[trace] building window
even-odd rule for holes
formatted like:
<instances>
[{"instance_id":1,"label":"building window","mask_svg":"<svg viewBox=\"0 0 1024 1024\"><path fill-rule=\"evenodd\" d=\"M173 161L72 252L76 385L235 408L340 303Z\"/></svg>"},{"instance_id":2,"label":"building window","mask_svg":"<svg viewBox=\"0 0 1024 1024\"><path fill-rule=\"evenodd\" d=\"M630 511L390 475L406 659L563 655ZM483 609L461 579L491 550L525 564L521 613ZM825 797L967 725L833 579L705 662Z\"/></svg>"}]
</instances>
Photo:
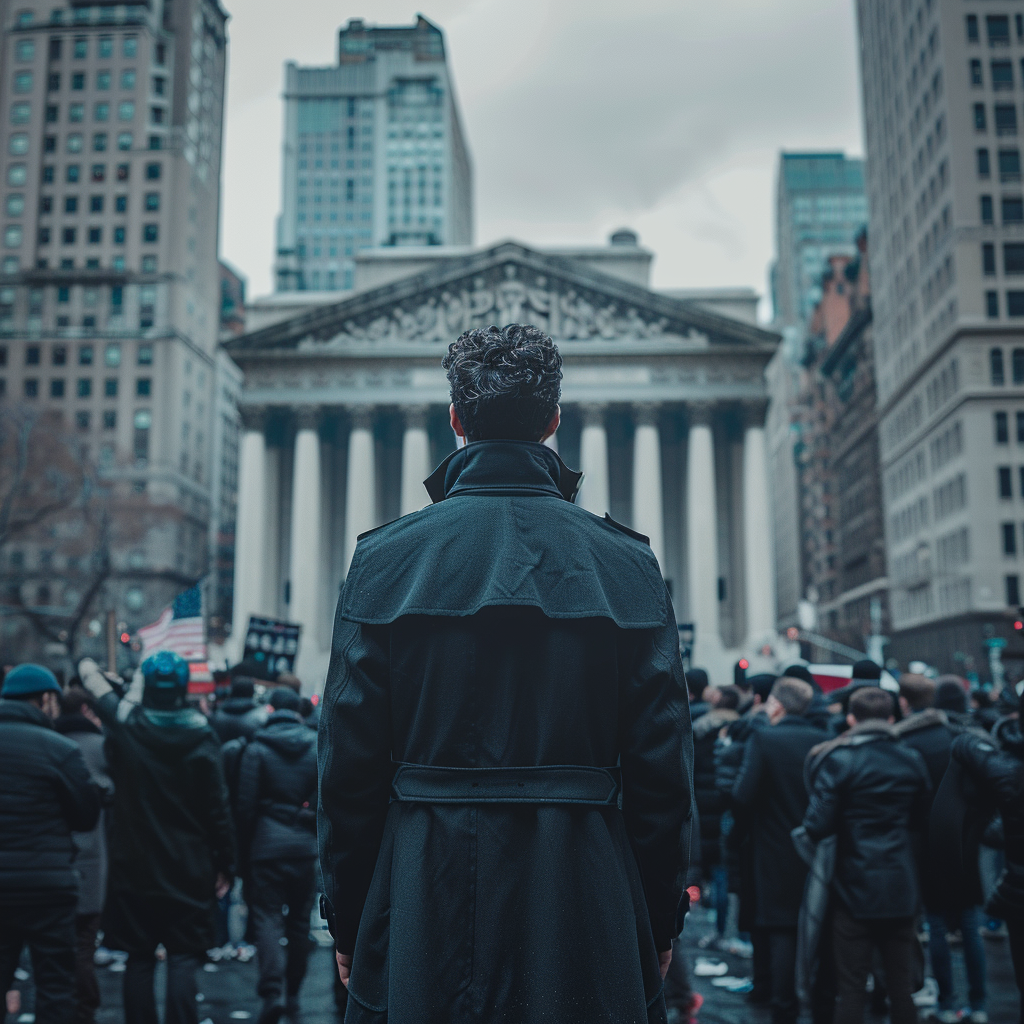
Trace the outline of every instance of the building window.
<instances>
[{"instance_id":1,"label":"building window","mask_svg":"<svg viewBox=\"0 0 1024 1024\"><path fill-rule=\"evenodd\" d=\"M127 36L123 39L122 52L124 57L129 58L133 58L137 56L137 37L133 36Z\"/></svg>"},{"instance_id":2,"label":"building window","mask_svg":"<svg viewBox=\"0 0 1024 1024\"><path fill-rule=\"evenodd\" d=\"M143 273L156 273L158 261L156 256L152 255L147 255L142 257L141 269Z\"/></svg>"},{"instance_id":3,"label":"building window","mask_svg":"<svg viewBox=\"0 0 1024 1024\"><path fill-rule=\"evenodd\" d=\"M88 345L83 345L79 347L79 365L93 365L94 352L92 344Z\"/></svg>"},{"instance_id":4,"label":"building window","mask_svg":"<svg viewBox=\"0 0 1024 1024\"><path fill-rule=\"evenodd\" d=\"M17 248L22 244L23 236L23 228L19 225L8 225L4 232L4 245L10 248Z\"/></svg>"},{"instance_id":5,"label":"building window","mask_svg":"<svg viewBox=\"0 0 1024 1024\"><path fill-rule=\"evenodd\" d=\"M990 376L991 384L995 386L1001 386L1005 384L1004 361L1003 350L1000 348L992 348L989 355L990 363Z\"/></svg>"},{"instance_id":6,"label":"building window","mask_svg":"<svg viewBox=\"0 0 1024 1024\"><path fill-rule=\"evenodd\" d=\"M1002 220L1003 224L1015 224L1024 223L1024 199L1019 196L1004 196L1001 200L1001 204Z\"/></svg>"},{"instance_id":7,"label":"building window","mask_svg":"<svg viewBox=\"0 0 1024 1024\"><path fill-rule=\"evenodd\" d=\"M138 365L143 365L148 366L153 364L153 346L150 344L141 344L138 349Z\"/></svg>"},{"instance_id":8,"label":"building window","mask_svg":"<svg viewBox=\"0 0 1024 1024\"><path fill-rule=\"evenodd\" d=\"M1016 182L1021 180L1021 172L1020 153L1018 149L999 150L998 158L999 162L999 173L1001 182Z\"/></svg>"},{"instance_id":9,"label":"building window","mask_svg":"<svg viewBox=\"0 0 1024 1024\"><path fill-rule=\"evenodd\" d=\"M111 316L121 315L123 308L123 297L124 291L123 286L119 285L111 286L111 291L110 295L111 301Z\"/></svg>"},{"instance_id":10,"label":"building window","mask_svg":"<svg viewBox=\"0 0 1024 1024\"><path fill-rule=\"evenodd\" d=\"M1005 15L987 15L986 20L986 26L988 42L991 47L1009 46L1010 40L1009 18Z\"/></svg>"},{"instance_id":11,"label":"building window","mask_svg":"<svg viewBox=\"0 0 1024 1024\"><path fill-rule=\"evenodd\" d=\"M15 103L11 109L11 122L16 125L23 125L29 123L30 119L31 109L30 104L26 103Z\"/></svg>"},{"instance_id":12,"label":"building window","mask_svg":"<svg viewBox=\"0 0 1024 1024\"><path fill-rule=\"evenodd\" d=\"M136 382L136 393L137 397L149 397L151 393L151 378L138 378Z\"/></svg>"},{"instance_id":13,"label":"building window","mask_svg":"<svg viewBox=\"0 0 1024 1024\"><path fill-rule=\"evenodd\" d=\"M979 31L977 15L973 14L966 15L966 33L968 42L975 43L979 42Z\"/></svg>"},{"instance_id":14,"label":"building window","mask_svg":"<svg viewBox=\"0 0 1024 1024\"><path fill-rule=\"evenodd\" d=\"M1006 591L1006 604L1012 606L1019 607L1020 603L1020 594L1019 577L1016 575L1008 575L1005 577Z\"/></svg>"},{"instance_id":15,"label":"building window","mask_svg":"<svg viewBox=\"0 0 1024 1024\"><path fill-rule=\"evenodd\" d=\"M134 416L134 437L133 448L136 461L144 464L148 458L149 434L151 423L151 413L147 410L138 410Z\"/></svg>"},{"instance_id":16,"label":"building window","mask_svg":"<svg viewBox=\"0 0 1024 1024\"><path fill-rule=\"evenodd\" d=\"M102 415L103 429L108 430L112 430L116 429L116 410L105 410Z\"/></svg>"},{"instance_id":17,"label":"building window","mask_svg":"<svg viewBox=\"0 0 1024 1024\"><path fill-rule=\"evenodd\" d=\"M120 343L108 343L105 349L104 362L106 366L114 368L119 367L121 363L121 348Z\"/></svg>"},{"instance_id":18,"label":"building window","mask_svg":"<svg viewBox=\"0 0 1024 1024\"><path fill-rule=\"evenodd\" d=\"M1012 64L1009 60L991 61L991 72L992 88L995 91L1006 90L1012 90L1014 86Z\"/></svg>"},{"instance_id":19,"label":"building window","mask_svg":"<svg viewBox=\"0 0 1024 1024\"><path fill-rule=\"evenodd\" d=\"M15 48L16 59L20 61L30 61L34 59L35 49L35 42L31 39L24 39L18 41Z\"/></svg>"},{"instance_id":20,"label":"building window","mask_svg":"<svg viewBox=\"0 0 1024 1024\"><path fill-rule=\"evenodd\" d=\"M90 227L88 230L88 244L101 244L102 238L102 228L98 227Z\"/></svg>"},{"instance_id":21,"label":"building window","mask_svg":"<svg viewBox=\"0 0 1024 1024\"><path fill-rule=\"evenodd\" d=\"M115 197L115 211L121 213L127 212L127 195L120 195Z\"/></svg>"},{"instance_id":22,"label":"building window","mask_svg":"<svg viewBox=\"0 0 1024 1024\"><path fill-rule=\"evenodd\" d=\"M92 389L92 382L91 378L79 378L77 381L77 396L80 398L86 398L91 397Z\"/></svg>"},{"instance_id":23,"label":"building window","mask_svg":"<svg viewBox=\"0 0 1024 1024\"><path fill-rule=\"evenodd\" d=\"M1012 378L1014 384L1024 384L1024 348L1015 348L1012 352L1011 362L1012 364Z\"/></svg>"},{"instance_id":24,"label":"building window","mask_svg":"<svg viewBox=\"0 0 1024 1024\"><path fill-rule=\"evenodd\" d=\"M151 163L146 165L146 176L147 180L159 180L161 177L161 163Z\"/></svg>"},{"instance_id":25,"label":"building window","mask_svg":"<svg viewBox=\"0 0 1024 1024\"><path fill-rule=\"evenodd\" d=\"M73 42L73 57L76 59L84 59L87 55L87 38L79 36L75 38Z\"/></svg>"},{"instance_id":26,"label":"building window","mask_svg":"<svg viewBox=\"0 0 1024 1024\"><path fill-rule=\"evenodd\" d=\"M130 102L123 102L119 104L118 111L119 120L123 122L131 122L134 118L134 103Z\"/></svg>"},{"instance_id":27,"label":"building window","mask_svg":"<svg viewBox=\"0 0 1024 1024\"><path fill-rule=\"evenodd\" d=\"M50 383L50 398L63 398L65 394L65 381L62 379L52 379Z\"/></svg>"},{"instance_id":28,"label":"building window","mask_svg":"<svg viewBox=\"0 0 1024 1024\"><path fill-rule=\"evenodd\" d=\"M995 443L1000 444L1009 444L1008 414L1004 411L998 411L994 413L994 427Z\"/></svg>"},{"instance_id":29,"label":"building window","mask_svg":"<svg viewBox=\"0 0 1024 1024\"><path fill-rule=\"evenodd\" d=\"M99 91L109 91L111 87L111 71L98 71L96 77L96 89Z\"/></svg>"},{"instance_id":30,"label":"building window","mask_svg":"<svg viewBox=\"0 0 1024 1024\"><path fill-rule=\"evenodd\" d=\"M104 382L104 393L105 397L117 397L118 391L118 378L106 378Z\"/></svg>"},{"instance_id":31,"label":"building window","mask_svg":"<svg viewBox=\"0 0 1024 1024\"><path fill-rule=\"evenodd\" d=\"M83 91L85 88L85 77L84 73L74 73L71 77L71 87L72 91Z\"/></svg>"},{"instance_id":32,"label":"building window","mask_svg":"<svg viewBox=\"0 0 1024 1024\"><path fill-rule=\"evenodd\" d=\"M123 132L118 134L117 141L117 146L120 151L129 151L132 149L133 141L133 135L129 132L127 133Z\"/></svg>"},{"instance_id":33,"label":"building window","mask_svg":"<svg viewBox=\"0 0 1024 1024\"><path fill-rule=\"evenodd\" d=\"M1016 415L1016 436L1018 444L1024 444L1024 412L1018 412Z\"/></svg>"},{"instance_id":34,"label":"building window","mask_svg":"<svg viewBox=\"0 0 1024 1024\"><path fill-rule=\"evenodd\" d=\"M1007 291L1007 315L1011 317L1024 317L1024 291Z\"/></svg>"},{"instance_id":35,"label":"building window","mask_svg":"<svg viewBox=\"0 0 1024 1024\"><path fill-rule=\"evenodd\" d=\"M145 209L148 211L158 211L160 208L160 193L150 192L145 195Z\"/></svg>"},{"instance_id":36,"label":"building window","mask_svg":"<svg viewBox=\"0 0 1024 1024\"><path fill-rule=\"evenodd\" d=\"M23 384L24 392L24 397L28 399L34 399L38 397L38 379L26 379Z\"/></svg>"},{"instance_id":37,"label":"building window","mask_svg":"<svg viewBox=\"0 0 1024 1024\"><path fill-rule=\"evenodd\" d=\"M1015 105L1003 104L997 104L994 109L994 116L997 136L1017 135L1017 115Z\"/></svg>"},{"instance_id":38,"label":"building window","mask_svg":"<svg viewBox=\"0 0 1024 1024\"><path fill-rule=\"evenodd\" d=\"M66 245L72 245L76 243L77 237L77 230L72 227L67 227L62 230L62 243Z\"/></svg>"},{"instance_id":39,"label":"building window","mask_svg":"<svg viewBox=\"0 0 1024 1024\"><path fill-rule=\"evenodd\" d=\"M33 82L33 76L31 71L20 71L15 74L14 79L14 92L17 94L28 94L32 92Z\"/></svg>"},{"instance_id":40,"label":"building window","mask_svg":"<svg viewBox=\"0 0 1024 1024\"><path fill-rule=\"evenodd\" d=\"M21 132L17 133L12 133L9 138L8 146L9 154L17 156L23 155L28 152L29 144L28 134Z\"/></svg>"},{"instance_id":41,"label":"building window","mask_svg":"<svg viewBox=\"0 0 1024 1024\"><path fill-rule=\"evenodd\" d=\"M158 224L146 224L143 228L143 243L154 243L158 241Z\"/></svg>"},{"instance_id":42,"label":"building window","mask_svg":"<svg viewBox=\"0 0 1024 1024\"><path fill-rule=\"evenodd\" d=\"M982 257L983 273L988 276L994 276L996 272L995 247L993 243L982 243Z\"/></svg>"},{"instance_id":43,"label":"building window","mask_svg":"<svg viewBox=\"0 0 1024 1024\"><path fill-rule=\"evenodd\" d=\"M69 183L78 183L80 180L80 165L76 164L69 164L66 168L66 181Z\"/></svg>"},{"instance_id":44,"label":"building window","mask_svg":"<svg viewBox=\"0 0 1024 1024\"><path fill-rule=\"evenodd\" d=\"M973 105L974 123L974 127L976 132L984 132L987 130L985 105L982 103L977 103Z\"/></svg>"},{"instance_id":45,"label":"building window","mask_svg":"<svg viewBox=\"0 0 1024 1024\"><path fill-rule=\"evenodd\" d=\"M125 245L126 231L124 227L115 227L113 230L113 243L117 245Z\"/></svg>"},{"instance_id":46,"label":"building window","mask_svg":"<svg viewBox=\"0 0 1024 1024\"><path fill-rule=\"evenodd\" d=\"M1002 550L1004 555L1015 556L1017 553L1016 530L1016 524L1011 522L1001 524L1002 536Z\"/></svg>"},{"instance_id":47,"label":"building window","mask_svg":"<svg viewBox=\"0 0 1024 1024\"><path fill-rule=\"evenodd\" d=\"M997 318L999 314L998 303L998 294L995 290L990 290L985 292L986 306L986 315L990 318Z\"/></svg>"},{"instance_id":48,"label":"building window","mask_svg":"<svg viewBox=\"0 0 1024 1024\"><path fill-rule=\"evenodd\" d=\"M107 141L108 137L106 133L94 133L93 140L93 152L105 152L107 149Z\"/></svg>"},{"instance_id":49,"label":"building window","mask_svg":"<svg viewBox=\"0 0 1024 1024\"><path fill-rule=\"evenodd\" d=\"M130 165L126 163L117 165L117 181L126 181L129 179L130 169Z\"/></svg>"},{"instance_id":50,"label":"building window","mask_svg":"<svg viewBox=\"0 0 1024 1024\"><path fill-rule=\"evenodd\" d=\"M63 366L67 364L67 350L65 346L61 345L55 345L52 350L52 364L55 366Z\"/></svg>"},{"instance_id":51,"label":"building window","mask_svg":"<svg viewBox=\"0 0 1024 1024\"><path fill-rule=\"evenodd\" d=\"M998 496L1002 499L1008 499L1012 498L1012 482L1011 467L1007 466L997 466L998 488Z\"/></svg>"},{"instance_id":52,"label":"building window","mask_svg":"<svg viewBox=\"0 0 1024 1024\"><path fill-rule=\"evenodd\" d=\"M31 345L26 348L25 357L25 364L29 366L36 366L40 365L41 359L41 351L39 345Z\"/></svg>"},{"instance_id":53,"label":"building window","mask_svg":"<svg viewBox=\"0 0 1024 1024\"><path fill-rule=\"evenodd\" d=\"M89 411L85 410L76 411L76 425L79 430L85 431L90 428L91 417Z\"/></svg>"},{"instance_id":54,"label":"building window","mask_svg":"<svg viewBox=\"0 0 1024 1024\"><path fill-rule=\"evenodd\" d=\"M104 196L100 195L94 195L90 197L90 212L95 213L102 213L104 208Z\"/></svg>"}]
</instances>

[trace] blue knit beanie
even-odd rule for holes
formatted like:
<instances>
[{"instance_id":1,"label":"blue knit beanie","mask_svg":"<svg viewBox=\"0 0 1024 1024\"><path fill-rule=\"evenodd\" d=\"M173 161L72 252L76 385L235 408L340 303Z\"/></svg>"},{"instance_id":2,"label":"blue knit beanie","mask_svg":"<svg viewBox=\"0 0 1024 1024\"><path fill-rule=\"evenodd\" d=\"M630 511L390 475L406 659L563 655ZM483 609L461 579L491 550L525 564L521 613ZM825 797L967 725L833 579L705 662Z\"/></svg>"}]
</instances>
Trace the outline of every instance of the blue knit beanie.
<instances>
[{"instance_id":1,"label":"blue knit beanie","mask_svg":"<svg viewBox=\"0 0 1024 1024\"><path fill-rule=\"evenodd\" d=\"M0 695L3 698L20 698L50 691L61 694L61 688L55 676L49 669L36 664L24 663L11 670L5 677Z\"/></svg>"}]
</instances>

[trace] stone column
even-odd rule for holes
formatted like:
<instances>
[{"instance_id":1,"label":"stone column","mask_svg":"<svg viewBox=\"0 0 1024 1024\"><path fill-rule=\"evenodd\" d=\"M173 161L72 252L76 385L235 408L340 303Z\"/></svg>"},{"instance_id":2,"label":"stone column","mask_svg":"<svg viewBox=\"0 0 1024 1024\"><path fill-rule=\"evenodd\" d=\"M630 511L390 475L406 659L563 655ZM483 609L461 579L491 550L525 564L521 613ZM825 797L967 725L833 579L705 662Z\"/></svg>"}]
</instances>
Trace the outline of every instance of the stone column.
<instances>
[{"instance_id":1,"label":"stone column","mask_svg":"<svg viewBox=\"0 0 1024 1024\"><path fill-rule=\"evenodd\" d=\"M427 406L413 406L404 410L405 414L405 426L403 438L401 469L400 514L404 515L420 509L430 503L423 481L430 475L429 442L426 426Z\"/></svg>"},{"instance_id":2,"label":"stone column","mask_svg":"<svg viewBox=\"0 0 1024 1024\"><path fill-rule=\"evenodd\" d=\"M744 437L743 462L744 567L746 602L746 620L748 642L758 645L775 633L776 605L772 537L770 526L770 508L764 423L765 407L761 405L748 407Z\"/></svg>"},{"instance_id":3,"label":"stone column","mask_svg":"<svg viewBox=\"0 0 1024 1024\"><path fill-rule=\"evenodd\" d=\"M716 479L711 421L712 407L704 403L688 405L689 419L686 508L687 512L687 562L690 617L695 629L693 665L710 669L718 661L722 648L719 620L718 584L719 572L717 525Z\"/></svg>"},{"instance_id":4,"label":"stone column","mask_svg":"<svg viewBox=\"0 0 1024 1024\"><path fill-rule=\"evenodd\" d=\"M235 660L242 660L249 615L264 613L263 598L265 587L266 547L269 539L267 535L267 451L264 431L265 421L263 410L242 411L243 428L239 452L237 521L235 541L231 655Z\"/></svg>"},{"instance_id":5,"label":"stone column","mask_svg":"<svg viewBox=\"0 0 1024 1024\"><path fill-rule=\"evenodd\" d=\"M374 441L370 409L357 408L352 411L352 423L348 445L344 564L346 574L357 543L358 536L376 526L376 493Z\"/></svg>"},{"instance_id":6,"label":"stone column","mask_svg":"<svg viewBox=\"0 0 1024 1024\"><path fill-rule=\"evenodd\" d=\"M660 565L664 564L664 538L660 438L657 420L657 406L643 403L634 408L636 423L634 437L634 450L632 492L633 498L633 529L649 537L651 547Z\"/></svg>"},{"instance_id":7,"label":"stone column","mask_svg":"<svg viewBox=\"0 0 1024 1024\"><path fill-rule=\"evenodd\" d=\"M604 422L604 405L583 405L584 424L581 437L580 458L584 478L577 503L586 509L602 517L609 511L609 479L607 437Z\"/></svg>"},{"instance_id":8,"label":"stone column","mask_svg":"<svg viewBox=\"0 0 1024 1024\"><path fill-rule=\"evenodd\" d=\"M289 620L301 624L300 657L308 663L307 655L320 651L321 639L319 634L321 577L323 562L321 555L321 464L318 410L301 410L298 415L298 425L294 445L289 579L290 587Z\"/></svg>"}]
</instances>

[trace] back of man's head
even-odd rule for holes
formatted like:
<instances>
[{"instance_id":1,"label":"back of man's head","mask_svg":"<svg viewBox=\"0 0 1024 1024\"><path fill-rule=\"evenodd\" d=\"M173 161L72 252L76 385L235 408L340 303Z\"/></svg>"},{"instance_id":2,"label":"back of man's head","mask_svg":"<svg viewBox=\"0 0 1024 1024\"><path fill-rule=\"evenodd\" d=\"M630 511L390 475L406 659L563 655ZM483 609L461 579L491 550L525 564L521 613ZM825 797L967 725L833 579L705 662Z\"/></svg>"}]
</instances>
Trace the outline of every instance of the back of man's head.
<instances>
[{"instance_id":1,"label":"back of man's head","mask_svg":"<svg viewBox=\"0 0 1024 1024\"><path fill-rule=\"evenodd\" d=\"M268 703L275 711L280 710L285 710L294 712L298 712L300 705L300 697L293 689L286 687L278 687L272 692Z\"/></svg>"},{"instance_id":2,"label":"back of man's head","mask_svg":"<svg viewBox=\"0 0 1024 1024\"><path fill-rule=\"evenodd\" d=\"M937 682L934 704L936 708L949 712L958 713L966 713L968 709L968 703L967 692L959 680L955 678L940 678Z\"/></svg>"},{"instance_id":3,"label":"back of man's head","mask_svg":"<svg viewBox=\"0 0 1024 1024\"><path fill-rule=\"evenodd\" d=\"M936 688L935 682L923 675L909 673L905 673L900 676L899 685L899 694L907 703L911 711L916 712L933 706L935 698Z\"/></svg>"},{"instance_id":4,"label":"back of man's head","mask_svg":"<svg viewBox=\"0 0 1024 1024\"><path fill-rule=\"evenodd\" d=\"M450 384L451 399L468 441L491 439L539 441L556 415L562 376L562 359L553 341L537 327L520 324L510 324L500 329L495 326L467 331L451 344L442 362Z\"/></svg>"},{"instance_id":5,"label":"back of man's head","mask_svg":"<svg viewBox=\"0 0 1024 1024\"><path fill-rule=\"evenodd\" d=\"M803 680L794 677L784 676L776 681L772 687L770 696L774 698L782 707L788 715L803 715L809 706L814 696L814 691L810 684Z\"/></svg>"},{"instance_id":6,"label":"back of man's head","mask_svg":"<svg viewBox=\"0 0 1024 1024\"><path fill-rule=\"evenodd\" d=\"M893 699L890 693L876 686L864 686L854 691L849 700L849 712L859 724L871 720L879 720L886 721L894 715L894 706Z\"/></svg>"},{"instance_id":7,"label":"back of man's head","mask_svg":"<svg viewBox=\"0 0 1024 1024\"><path fill-rule=\"evenodd\" d=\"M854 663L852 670L852 679L857 680L879 681L881 677L881 667L876 663L869 659L863 659Z\"/></svg>"},{"instance_id":8,"label":"back of man's head","mask_svg":"<svg viewBox=\"0 0 1024 1024\"><path fill-rule=\"evenodd\" d=\"M253 698L255 691L255 680L244 676L237 676L232 680L230 696L234 698Z\"/></svg>"},{"instance_id":9,"label":"back of man's head","mask_svg":"<svg viewBox=\"0 0 1024 1024\"><path fill-rule=\"evenodd\" d=\"M719 710L738 710L742 696L741 690L734 685L728 685L720 688L716 705Z\"/></svg>"},{"instance_id":10,"label":"back of man's head","mask_svg":"<svg viewBox=\"0 0 1024 1024\"><path fill-rule=\"evenodd\" d=\"M686 671L685 675L687 687L689 692L691 701L700 701L703 693L709 684L708 674L703 668L691 668Z\"/></svg>"},{"instance_id":11,"label":"back of man's head","mask_svg":"<svg viewBox=\"0 0 1024 1024\"><path fill-rule=\"evenodd\" d=\"M276 683L277 687L286 687L298 694L301 693L301 681L295 674L288 672L284 672L277 676Z\"/></svg>"}]
</instances>

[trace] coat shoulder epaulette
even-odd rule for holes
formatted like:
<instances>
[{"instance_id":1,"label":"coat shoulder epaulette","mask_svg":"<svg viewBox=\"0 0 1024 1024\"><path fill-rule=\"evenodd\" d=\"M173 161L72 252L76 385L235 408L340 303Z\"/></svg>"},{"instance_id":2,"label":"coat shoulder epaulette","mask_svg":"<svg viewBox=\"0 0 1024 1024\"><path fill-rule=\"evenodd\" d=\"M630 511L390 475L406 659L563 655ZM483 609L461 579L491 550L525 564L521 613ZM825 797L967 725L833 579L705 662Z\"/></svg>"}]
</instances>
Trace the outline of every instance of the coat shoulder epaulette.
<instances>
[{"instance_id":1,"label":"coat shoulder epaulette","mask_svg":"<svg viewBox=\"0 0 1024 1024\"><path fill-rule=\"evenodd\" d=\"M606 513L604 517L604 521L619 531L644 544L650 546L650 541L649 537L635 531L612 519L610 515Z\"/></svg>"},{"instance_id":2,"label":"coat shoulder epaulette","mask_svg":"<svg viewBox=\"0 0 1024 1024\"><path fill-rule=\"evenodd\" d=\"M357 535L357 542L388 528L395 523L399 521L399 519L395 519L372 529Z\"/></svg>"}]
</instances>

